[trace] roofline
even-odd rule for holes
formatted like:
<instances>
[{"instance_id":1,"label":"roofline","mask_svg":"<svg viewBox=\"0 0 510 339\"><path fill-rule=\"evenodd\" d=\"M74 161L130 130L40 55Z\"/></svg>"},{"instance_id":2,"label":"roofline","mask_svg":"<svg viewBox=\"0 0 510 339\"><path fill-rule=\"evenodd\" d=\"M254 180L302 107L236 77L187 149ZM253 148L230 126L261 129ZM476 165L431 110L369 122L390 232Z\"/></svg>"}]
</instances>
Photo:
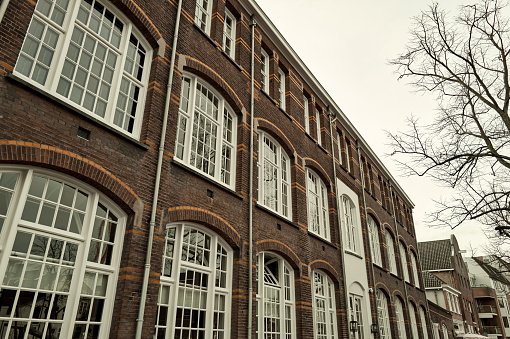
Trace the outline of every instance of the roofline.
<instances>
[{"instance_id":1,"label":"roofline","mask_svg":"<svg viewBox=\"0 0 510 339\"><path fill-rule=\"evenodd\" d=\"M448 269L433 269L425 270L423 271L431 272L435 272L450 271L454 271L454 269L452 268Z\"/></svg>"},{"instance_id":2,"label":"roofline","mask_svg":"<svg viewBox=\"0 0 510 339\"><path fill-rule=\"evenodd\" d=\"M255 15L257 24L272 41L275 46L278 47L280 53L292 64L296 71L307 84L311 87L322 102L324 102L339 120L343 121L344 125L363 147L363 149L373 160L381 171L390 181L408 203L409 203L413 209L415 205L390 172L357 130L337 104L312 73L265 13L254 0L239 0L240 3L250 15Z\"/></svg>"}]
</instances>

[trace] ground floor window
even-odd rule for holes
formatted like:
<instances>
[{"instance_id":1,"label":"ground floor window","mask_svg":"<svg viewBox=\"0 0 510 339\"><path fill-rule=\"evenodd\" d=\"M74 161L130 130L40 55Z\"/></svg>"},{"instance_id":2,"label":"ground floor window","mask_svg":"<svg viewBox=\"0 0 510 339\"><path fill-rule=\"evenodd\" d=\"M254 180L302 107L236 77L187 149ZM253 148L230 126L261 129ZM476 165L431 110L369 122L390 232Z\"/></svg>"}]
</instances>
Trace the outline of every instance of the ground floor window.
<instances>
[{"instance_id":1,"label":"ground floor window","mask_svg":"<svg viewBox=\"0 0 510 339\"><path fill-rule=\"evenodd\" d=\"M313 283L312 287L313 299L314 327L314 338L319 339L330 339L337 338L336 321L335 291L333 283L329 277L321 271L315 270L313 273Z\"/></svg>"}]
</instances>

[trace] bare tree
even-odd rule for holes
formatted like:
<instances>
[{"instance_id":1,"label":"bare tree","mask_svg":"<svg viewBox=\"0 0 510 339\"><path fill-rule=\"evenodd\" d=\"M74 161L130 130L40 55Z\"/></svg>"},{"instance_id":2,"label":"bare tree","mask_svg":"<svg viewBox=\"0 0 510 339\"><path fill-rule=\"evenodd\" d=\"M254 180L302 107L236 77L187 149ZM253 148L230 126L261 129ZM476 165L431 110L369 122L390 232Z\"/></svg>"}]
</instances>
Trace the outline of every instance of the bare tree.
<instances>
[{"instance_id":1,"label":"bare tree","mask_svg":"<svg viewBox=\"0 0 510 339\"><path fill-rule=\"evenodd\" d=\"M408 175L428 176L445 185L456 189L457 195L439 202L438 210L431 214L431 225L456 227L466 220L475 219L486 225L497 229L510 226L509 204L510 194L510 119L509 115L510 97L509 68L510 28L509 21L504 15L504 10L508 11L507 4L497 0L483 0L477 4L464 6L452 18L435 3L417 17L405 52L389 62L396 67L399 78L408 80L419 91L437 94L438 109L431 124L423 125L414 117L409 118L409 132L390 134L393 149L392 153Z\"/></svg>"}]
</instances>

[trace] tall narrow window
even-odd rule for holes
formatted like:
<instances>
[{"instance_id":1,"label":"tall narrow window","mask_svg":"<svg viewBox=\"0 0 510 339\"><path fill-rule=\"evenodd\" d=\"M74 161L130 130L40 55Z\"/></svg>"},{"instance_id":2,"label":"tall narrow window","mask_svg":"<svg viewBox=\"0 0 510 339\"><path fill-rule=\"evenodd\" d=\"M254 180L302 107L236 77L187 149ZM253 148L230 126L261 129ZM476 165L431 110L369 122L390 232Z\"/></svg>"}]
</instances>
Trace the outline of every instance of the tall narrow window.
<instances>
[{"instance_id":1,"label":"tall narrow window","mask_svg":"<svg viewBox=\"0 0 510 339\"><path fill-rule=\"evenodd\" d=\"M346 195L341 195L341 218L345 234L345 248L350 251L357 253L359 250L359 238L357 221L356 214L356 210L354 204L350 198Z\"/></svg>"},{"instance_id":2,"label":"tall narrow window","mask_svg":"<svg viewBox=\"0 0 510 339\"><path fill-rule=\"evenodd\" d=\"M212 7L211 0L196 0L195 19L195 24L199 26L205 33L209 34L210 32L211 17Z\"/></svg>"},{"instance_id":3,"label":"tall narrow window","mask_svg":"<svg viewBox=\"0 0 510 339\"><path fill-rule=\"evenodd\" d=\"M234 51L235 46L236 26L236 19L226 8L225 13L223 41L223 49L227 55L233 59L235 55L235 49Z\"/></svg>"},{"instance_id":4,"label":"tall narrow window","mask_svg":"<svg viewBox=\"0 0 510 339\"><path fill-rule=\"evenodd\" d=\"M412 335L414 339L419 339L418 328L418 326L416 316L416 310L415 306L411 303L409 301L408 305L409 305L410 325L412 331Z\"/></svg>"},{"instance_id":5,"label":"tall narrow window","mask_svg":"<svg viewBox=\"0 0 510 339\"><path fill-rule=\"evenodd\" d=\"M314 326L314 339L332 339L337 338L336 313L335 296L334 286L330 278L320 271L313 271L313 283L312 287L313 297L313 310L314 316L313 320Z\"/></svg>"},{"instance_id":6,"label":"tall narrow window","mask_svg":"<svg viewBox=\"0 0 510 339\"><path fill-rule=\"evenodd\" d=\"M385 294L378 289L376 293L377 309L377 313L379 329L379 334L381 339L390 339L392 338L390 325L389 320L388 304L388 300Z\"/></svg>"},{"instance_id":7,"label":"tall narrow window","mask_svg":"<svg viewBox=\"0 0 510 339\"><path fill-rule=\"evenodd\" d=\"M305 96L303 96L304 115L304 121L305 131L306 133L310 133L310 129L309 127L310 123L309 118L309 99Z\"/></svg>"},{"instance_id":8,"label":"tall narrow window","mask_svg":"<svg viewBox=\"0 0 510 339\"><path fill-rule=\"evenodd\" d=\"M125 219L120 209L93 189L61 175L26 168L13 169L0 169L1 215L5 216L2 232L5 245L0 264L0 334L5 338L104 338L108 336L116 289Z\"/></svg>"},{"instance_id":9,"label":"tall narrow window","mask_svg":"<svg viewBox=\"0 0 510 339\"><path fill-rule=\"evenodd\" d=\"M394 274L397 274L397 268L395 256L394 244L393 239L389 232L387 230L386 233L386 239L387 251L389 268L390 272Z\"/></svg>"},{"instance_id":10,"label":"tall narrow window","mask_svg":"<svg viewBox=\"0 0 510 339\"><path fill-rule=\"evenodd\" d=\"M291 267L280 257L271 253L263 252L258 255L257 262L257 278L258 282L257 297L257 324L258 338L262 339L285 338L292 339L296 338L295 322L294 273Z\"/></svg>"},{"instance_id":11,"label":"tall narrow window","mask_svg":"<svg viewBox=\"0 0 510 339\"><path fill-rule=\"evenodd\" d=\"M368 216L368 226L370 239L371 253L373 263L378 265L382 267L382 260L380 248L379 235L379 229L377 225L371 216Z\"/></svg>"},{"instance_id":12,"label":"tall narrow window","mask_svg":"<svg viewBox=\"0 0 510 339\"><path fill-rule=\"evenodd\" d=\"M259 134L260 140L259 151L260 149L259 182L259 192L260 190L259 202L270 209L288 218L290 217L291 208L290 199L290 160L282 147L265 133Z\"/></svg>"},{"instance_id":13,"label":"tall narrow window","mask_svg":"<svg viewBox=\"0 0 510 339\"><path fill-rule=\"evenodd\" d=\"M224 99L218 95L200 79L190 75L185 75L182 81L178 123L175 150L175 158L194 168L207 176L219 181L226 186L233 187L234 183L234 178L236 143L236 117Z\"/></svg>"},{"instance_id":14,"label":"tall narrow window","mask_svg":"<svg viewBox=\"0 0 510 339\"><path fill-rule=\"evenodd\" d=\"M261 89L267 93L269 92L269 57L267 53L262 48L261 53Z\"/></svg>"},{"instance_id":15,"label":"tall narrow window","mask_svg":"<svg viewBox=\"0 0 510 339\"><path fill-rule=\"evenodd\" d=\"M423 333L423 337L424 339L428 339L429 338L428 335L427 327L426 316L425 311L423 307L419 307L420 313L420 318L421 326Z\"/></svg>"},{"instance_id":16,"label":"tall narrow window","mask_svg":"<svg viewBox=\"0 0 510 339\"><path fill-rule=\"evenodd\" d=\"M358 325L358 329L357 332L354 332L354 339L364 339L364 328L362 306L362 297L354 294L349 294L349 301L350 321L356 321Z\"/></svg>"},{"instance_id":17,"label":"tall narrow window","mask_svg":"<svg viewBox=\"0 0 510 339\"><path fill-rule=\"evenodd\" d=\"M345 144L346 162L346 168L349 173L351 171L350 160L350 156L351 148L350 150L351 145L349 140L346 138Z\"/></svg>"},{"instance_id":18,"label":"tall narrow window","mask_svg":"<svg viewBox=\"0 0 510 339\"><path fill-rule=\"evenodd\" d=\"M343 166L342 146L342 140L341 142L342 137L341 133L338 133L337 136L338 155L338 159L341 166Z\"/></svg>"},{"instance_id":19,"label":"tall narrow window","mask_svg":"<svg viewBox=\"0 0 510 339\"><path fill-rule=\"evenodd\" d=\"M407 337L405 325L404 310L403 305L401 301L398 297L395 297L395 311L397 324L398 334L398 338L401 339L406 339Z\"/></svg>"},{"instance_id":20,"label":"tall narrow window","mask_svg":"<svg viewBox=\"0 0 510 339\"><path fill-rule=\"evenodd\" d=\"M36 87L45 91L90 116L130 136L138 137L140 131L151 57L151 50L127 19L120 15L109 3L93 0L43 2L38 2L13 73L19 75Z\"/></svg>"},{"instance_id":21,"label":"tall narrow window","mask_svg":"<svg viewBox=\"0 0 510 339\"><path fill-rule=\"evenodd\" d=\"M442 326L442 331L443 339L449 339L448 330L448 329L444 323Z\"/></svg>"},{"instance_id":22,"label":"tall narrow window","mask_svg":"<svg viewBox=\"0 0 510 339\"><path fill-rule=\"evenodd\" d=\"M402 270L403 274L403 277L406 282L409 282L409 269L407 263L407 253L405 245L403 243L399 242L400 257Z\"/></svg>"},{"instance_id":23,"label":"tall narrow window","mask_svg":"<svg viewBox=\"0 0 510 339\"><path fill-rule=\"evenodd\" d=\"M155 338L181 339L196 338L229 338L230 334L231 287L232 273L232 250L215 234L200 227L190 224L174 224L167 227L165 237L165 245L158 303L158 312Z\"/></svg>"},{"instance_id":24,"label":"tall narrow window","mask_svg":"<svg viewBox=\"0 0 510 339\"><path fill-rule=\"evenodd\" d=\"M321 128L320 113L318 109L316 107L315 109L316 125L317 131L316 129L317 135L317 141L320 146L321 144Z\"/></svg>"},{"instance_id":25,"label":"tall narrow window","mask_svg":"<svg viewBox=\"0 0 510 339\"><path fill-rule=\"evenodd\" d=\"M279 91L279 104L281 109L284 110L286 109L285 96L285 90L286 92L285 85L285 74L282 69L279 68L278 71L279 85L278 89Z\"/></svg>"},{"instance_id":26,"label":"tall narrow window","mask_svg":"<svg viewBox=\"0 0 510 339\"><path fill-rule=\"evenodd\" d=\"M320 236L328 240L330 239L327 193L326 187L318 175L311 170L307 168L307 199L309 231Z\"/></svg>"},{"instance_id":27,"label":"tall narrow window","mask_svg":"<svg viewBox=\"0 0 510 339\"><path fill-rule=\"evenodd\" d=\"M416 254L412 252L410 252L411 254L411 258L414 281L414 285L419 288L421 284L419 279L418 268L417 263Z\"/></svg>"}]
</instances>

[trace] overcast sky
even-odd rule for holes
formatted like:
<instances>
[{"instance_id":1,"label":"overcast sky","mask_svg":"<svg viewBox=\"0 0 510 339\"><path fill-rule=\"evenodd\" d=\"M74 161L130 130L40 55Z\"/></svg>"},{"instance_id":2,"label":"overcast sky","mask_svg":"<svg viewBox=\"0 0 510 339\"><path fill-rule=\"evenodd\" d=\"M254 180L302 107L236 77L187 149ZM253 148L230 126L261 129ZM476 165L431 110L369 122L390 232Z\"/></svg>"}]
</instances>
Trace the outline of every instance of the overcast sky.
<instances>
[{"instance_id":1,"label":"overcast sky","mask_svg":"<svg viewBox=\"0 0 510 339\"><path fill-rule=\"evenodd\" d=\"M387 62L402 52L409 38L409 30L412 24L412 18L430 5L432 1L412 0L367 0L363 1L341 0L256 0L260 6L315 76L336 102L387 167L415 204L414 217L418 241L424 241L449 238L452 229L435 229L425 226L425 213L434 210L433 201L447 195L449 191L440 189L430 180L415 177L406 178L401 175L392 159L384 155L390 152L385 131L393 132L406 130L406 120L411 114L420 118L422 122L430 121L437 106L434 95L416 94L410 85L397 81L395 69ZM463 250L471 246L478 247L487 240L477 222L461 225L453 231ZM473 0L439 0L440 6L455 14L461 4L473 3Z\"/></svg>"}]
</instances>

